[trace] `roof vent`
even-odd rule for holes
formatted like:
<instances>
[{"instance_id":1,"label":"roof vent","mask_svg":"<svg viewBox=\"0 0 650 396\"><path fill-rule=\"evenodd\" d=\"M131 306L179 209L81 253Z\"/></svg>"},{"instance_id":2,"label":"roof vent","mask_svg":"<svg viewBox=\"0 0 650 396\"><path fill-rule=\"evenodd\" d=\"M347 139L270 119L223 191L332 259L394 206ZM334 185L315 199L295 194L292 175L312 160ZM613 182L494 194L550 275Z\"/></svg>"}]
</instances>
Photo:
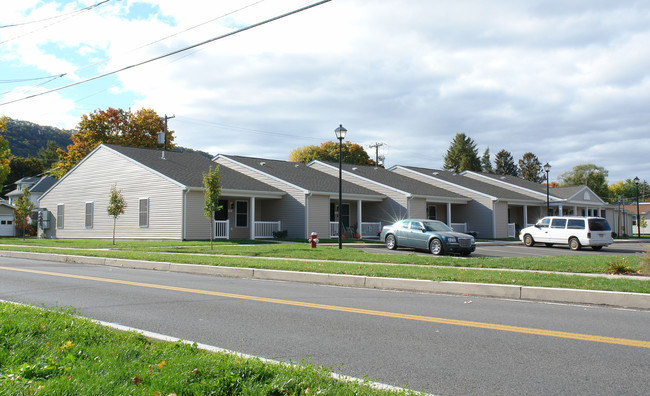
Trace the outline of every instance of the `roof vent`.
<instances>
[{"instance_id":1,"label":"roof vent","mask_svg":"<svg viewBox=\"0 0 650 396\"><path fill-rule=\"evenodd\" d=\"M500 176L502 177L499 179L504 180L507 178L505 176Z\"/></svg>"},{"instance_id":2,"label":"roof vent","mask_svg":"<svg viewBox=\"0 0 650 396\"><path fill-rule=\"evenodd\" d=\"M353 167L352 170L354 171L358 170L358 167Z\"/></svg>"},{"instance_id":3,"label":"roof vent","mask_svg":"<svg viewBox=\"0 0 650 396\"><path fill-rule=\"evenodd\" d=\"M433 172L432 175L437 175L440 173L436 171L437 172Z\"/></svg>"},{"instance_id":4,"label":"roof vent","mask_svg":"<svg viewBox=\"0 0 650 396\"><path fill-rule=\"evenodd\" d=\"M261 162L260 163L261 166L265 166L266 164L267 163L263 161Z\"/></svg>"},{"instance_id":5,"label":"roof vent","mask_svg":"<svg viewBox=\"0 0 650 396\"><path fill-rule=\"evenodd\" d=\"M378 167L374 167L374 170L378 170L379 168Z\"/></svg>"},{"instance_id":6,"label":"roof vent","mask_svg":"<svg viewBox=\"0 0 650 396\"><path fill-rule=\"evenodd\" d=\"M299 167L299 164L295 164L294 166L295 168Z\"/></svg>"}]
</instances>

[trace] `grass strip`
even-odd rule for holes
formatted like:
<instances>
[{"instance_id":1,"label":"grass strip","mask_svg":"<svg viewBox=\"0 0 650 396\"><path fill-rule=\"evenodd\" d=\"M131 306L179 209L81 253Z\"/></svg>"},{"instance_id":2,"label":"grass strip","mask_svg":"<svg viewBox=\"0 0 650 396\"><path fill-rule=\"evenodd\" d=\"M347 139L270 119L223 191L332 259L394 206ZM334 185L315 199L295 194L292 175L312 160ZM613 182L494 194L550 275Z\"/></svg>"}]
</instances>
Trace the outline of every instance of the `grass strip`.
<instances>
[{"instance_id":1,"label":"grass strip","mask_svg":"<svg viewBox=\"0 0 650 396\"><path fill-rule=\"evenodd\" d=\"M434 266L391 265L362 263L320 262L307 259L300 261L257 258L223 257L219 256L121 251L106 251L40 248L38 247L12 248L0 246L2 250L17 250L56 254L66 254L96 257L104 257L165 262L221 266L338 274L430 280L435 281L450 281L561 288L646 293L650 293L650 281L620 278L616 279L597 277L558 274L551 271L521 272L459 268L441 268ZM465 262L470 260L457 260Z\"/></svg>"},{"instance_id":2,"label":"grass strip","mask_svg":"<svg viewBox=\"0 0 650 396\"><path fill-rule=\"evenodd\" d=\"M73 316L71 311L54 311L0 302L0 367L0 394L7 395L53 394L60 395L235 395L304 395L311 394L334 395L378 395L415 394L410 391L400 392L374 389L366 383L340 381L332 378L330 369L306 363L299 365L274 364L225 353L209 353L189 344L178 342L155 342L136 333L111 330L89 320Z\"/></svg>"}]
</instances>

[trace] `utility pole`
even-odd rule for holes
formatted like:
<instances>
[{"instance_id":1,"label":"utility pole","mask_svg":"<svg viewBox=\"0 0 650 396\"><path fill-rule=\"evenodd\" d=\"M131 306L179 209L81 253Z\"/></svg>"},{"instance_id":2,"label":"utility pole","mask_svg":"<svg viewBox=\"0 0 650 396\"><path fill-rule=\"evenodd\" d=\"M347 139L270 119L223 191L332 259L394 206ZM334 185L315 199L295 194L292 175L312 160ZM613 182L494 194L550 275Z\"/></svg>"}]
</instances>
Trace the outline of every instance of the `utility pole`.
<instances>
[{"instance_id":1,"label":"utility pole","mask_svg":"<svg viewBox=\"0 0 650 396\"><path fill-rule=\"evenodd\" d=\"M164 146L163 151L166 151L167 149L167 145L168 127L168 120L171 119L175 118L175 115L169 116L168 117L165 113L164 120L165 124L164 135Z\"/></svg>"},{"instance_id":2,"label":"utility pole","mask_svg":"<svg viewBox=\"0 0 650 396\"><path fill-rule=\"evenodd\" d=\"M378 152L379 148L384 146L386 144L384 143L377 142L369 146L369 148L375 148L375 161L378 166L379 164L379 156Z\"/></svg>"}]
</instances>

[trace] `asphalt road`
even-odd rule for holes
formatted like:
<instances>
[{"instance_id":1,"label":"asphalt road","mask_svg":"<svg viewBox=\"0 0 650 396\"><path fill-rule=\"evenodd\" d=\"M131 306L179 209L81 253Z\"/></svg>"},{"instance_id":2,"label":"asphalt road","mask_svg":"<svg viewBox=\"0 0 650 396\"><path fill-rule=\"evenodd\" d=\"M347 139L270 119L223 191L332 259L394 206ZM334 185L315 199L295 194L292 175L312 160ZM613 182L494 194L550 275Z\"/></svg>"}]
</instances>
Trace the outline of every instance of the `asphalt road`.
<instances>
[{"instance_id":1,"label":"asphalt road","mask_svg":"<svg viewBox=\"0 0 650 396\"><path fill-rule=\"evenodd\" d=\"M595 251L590 248L583 248L577 251L573 251L569 249L568 245L556 245L552 247L547 247L543 244L539 244L532 247L526 247L523 243L513 242L504 243L496 242L478 243L475 251L470 257L544 257L566 255L632 255L644 253L644 246L650 246L650 241L647 240L643 243L631 240L617 241L613 244L599 251ZM430 253L406 248L399 248L393 251L389 250L382 244L367 244L359 247L369 252L374 253L411 254L422 255L430 255ZM345 247L355 247L354 244L349 244Z\"/></svg>"},{"instance_id":2,"label":"asphalt road","mask_svg":"<svg viewBox=\"0 0 650 396\"><path fill-rule=\"evenodd\" d=\"M309 358L314 363L333 367L335 372L443 395L492 394L579 394L602 395L622 394L645 395L650 387L650 312L457 296L407 293L216 277L74 264L0 258L0 299L38 305L75 307L81 315L259 356L296 362Z\"/></svg>"}]
</instances>

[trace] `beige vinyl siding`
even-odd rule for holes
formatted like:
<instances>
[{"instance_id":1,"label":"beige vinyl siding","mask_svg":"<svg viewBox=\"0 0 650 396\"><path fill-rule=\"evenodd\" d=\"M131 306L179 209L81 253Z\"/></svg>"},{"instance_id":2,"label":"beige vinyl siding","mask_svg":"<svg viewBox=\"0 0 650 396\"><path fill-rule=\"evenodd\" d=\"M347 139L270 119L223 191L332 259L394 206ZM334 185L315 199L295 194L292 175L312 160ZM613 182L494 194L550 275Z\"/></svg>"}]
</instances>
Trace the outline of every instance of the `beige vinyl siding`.
<instances>
[{"instance_id":1,"label":"beige vinyl siding","mask_svg":"<svg viewBox=\"0 0 650 396\"><path fill-rule=\"evenodd\" d=\"M427 216L427 203L425 199L421 198L413 198L410 202L410 217L418 219L425 219Z\"/></svg>"},{"instance_id":2,"label":"beige vinyl siding","mask_svg":"<svg viewBox=\"0 0 650 396\"><path fill-rule=\"evenodd\" d=\"M52 219L56 222L56 209L58 204L63 204L65 209L64 227L58 230L56 224L51 224L57 238L90 238L107 239L112 237L113 219L105 212L108 205L111 186L116 184L128 204L124 214L117 219L116 238L127 239L182 239L182 210L183 194L180 186L156 174L145 169L107 148L101 147L56 185L40 202L40 205L52 213ZM149 223L147 228L139 227L139 201L143 198L149 198ZM85 202L94 202L93 229L85 228Z\"/></svg>"},{"instance_id":3,"label":"beige vinyl siding","mask_svg":"<svg viewBox=\"0 0 650 396\"><path fill-rule=\"evenodd\" d=\"M313 195L308 198L308 223L306 232L308 237L313 232L317 233L320 239L329 238L330 236L330 197L327 195Z\"/></svg>"},{"instance_id":4,"label":"beige vinyl siding","mask_svg":"<svg viewBox=\"0 0 650 396\"><path fill-rule=\"evenodd\" d=\"M494 205L494 218L496 219L495 230L496 234L495 234L494 238L508 238L508 206L507 202L496 202Z\"/></svg>"},{"instance_id":5,"label":"beige vinyl siding","mask_svg":"<svg viewBox=\"0 0 650 396\"><path fill-rule=\"evenodd\" d=\"M224 158L217 158L217 163L221 166L225 166L277 188L287 194L278 200L269 200L264 207L264 216L272 219L281 221L282 229L288 231L288 236L292 238L306 238L305 223L305 192L260 172L256 171Z\"/></svg>"},{"instance_id":6,"label":"beige vinyl siding","mask_svg":"<svg viewBox=\"0 0 650 396\"><path fill-rule=\"evenodd\" d=\"M186 215L185 224L186 230L185 235L185 239L190 240L208 240L210 237L211 220L205 216L203 211L204 201L204 193L201 191L196 191L192 190L185 194L185 205Z\"/></svg>"}]
</instances>

